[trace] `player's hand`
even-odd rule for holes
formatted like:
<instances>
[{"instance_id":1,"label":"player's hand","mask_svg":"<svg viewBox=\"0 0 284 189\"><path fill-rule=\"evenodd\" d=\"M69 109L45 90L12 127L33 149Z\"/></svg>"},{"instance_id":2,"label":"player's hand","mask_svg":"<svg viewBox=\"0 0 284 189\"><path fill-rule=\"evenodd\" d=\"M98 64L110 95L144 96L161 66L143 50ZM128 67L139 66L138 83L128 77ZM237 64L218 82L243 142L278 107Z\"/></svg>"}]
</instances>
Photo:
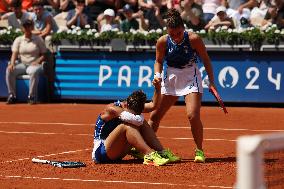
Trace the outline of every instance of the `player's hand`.
<instances>
[{"instance_id":1,"label":"player's hand","mask_svg":"<svg viewBox=\"0 0 284 189\"><path fill-rule=\"evenodd\" d=\"M161 80L156 79L154 78L152 82L152 83L156 90L160 90L161 88Z\"/></svg>"},{"instance_id":2,"label":"player's hand","mask_svg":"<svg viewBox=\"0 0 284 189\"><path fill-rule=\"evenodd\" d=\"M154 78L152 82L156 82L161 83L162 79L162 77L161 73L157 72L154 74Z\"/></svg>"}]
</instances>

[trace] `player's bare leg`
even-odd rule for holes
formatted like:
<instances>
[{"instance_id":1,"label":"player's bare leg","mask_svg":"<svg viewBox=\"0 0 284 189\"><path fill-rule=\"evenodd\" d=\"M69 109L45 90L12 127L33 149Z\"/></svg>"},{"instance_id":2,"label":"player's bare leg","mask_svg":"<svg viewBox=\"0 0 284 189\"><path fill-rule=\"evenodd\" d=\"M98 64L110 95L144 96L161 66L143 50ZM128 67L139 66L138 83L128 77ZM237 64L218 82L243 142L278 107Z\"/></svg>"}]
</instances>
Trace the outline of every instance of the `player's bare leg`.
<instances>
[{"instance_id":1,"label":"player's bare leg","mask_svg":"<svg viewBox=\"0 0 284 189\"><path fill-rule=\"evenodd\" d=\"M105 142L106 151L107 155L110 159L115 159L124 157L125 153L129 148L131 146L135 147L137 149L142 153L145 155L143 164L159 166L167 163L171 161L170 160L166 158L161 157L158 153L158 152L152 149L147 145L139 131L139 127L130 125L122 124L121 124L113 130L107 138Z\"/></svg>"},{"instance_id":2,"label":"player's bare leg","mask_svg":"<svg viewBox=\"0 0 284 189\"><path fill-rule=\"evenodd\" d=\"M161 102L159 108L150 113L150 119L148 120L148 124L152 127L155 132L157 132L160 122L163 117L170 108L170 107L174 105L178 98L177 96L163 95L161 97Z\"/></svg>"},{"instance_id":3,"label":"player's bare leg","mask_svg":"<svg viewBox=\"0 0 284 189\"><path fill-rule=\"evenodd\" d=\"M157 137L154 131L146 121L143 122L145 123L141 126L140 127L140 132L146 143L153 149L157 151L162 151L164 149Z\"/></svg>"},{"instance_id":4,"label":"player's bare leg","mask_svg":"<svg viewBox=\"0 0 284 189\"><path fill-rule=\"evenodd\" d=\"M107 138L105 142L106 150L107 154L110 159L115 159L120 158L126 154L127 150L132 146L133 146L138 149L141 153L146 154L148 154L154 151L146 144L138 129L133 126L122 124L121 124L114 129Z\"/></svg>"},{"instance_id":5,"label":"player's bare leg","mask_svg":"<svg viewBox=\"0 0 284 189\"><path fill-rule=\"evenodd\" d=\"M140 132L146 142L150 147L156 151L164 158L166 158L170 160L170 162L177 162L181 161L181 158L177 156L169 149L164 149L164 148L159 140L156 135L154 131L145 120L144 123L141 127L140 125Z\"/></svg>"},{"instance_id":6,"label":"player's bare leg","mask_svg":"<svg viewBox=\"0 0 284 189\"><path fill-rule=\"evenodd\" d=\"M203 139L203 125L200 118L200 113L202 94L200 93L190 93L185 97L185 101L186 105L187 116L189 120L191 127L192 134L195 142L198 149L203 150L203 145L202 147Z\"/></svg>"}]
</instances>

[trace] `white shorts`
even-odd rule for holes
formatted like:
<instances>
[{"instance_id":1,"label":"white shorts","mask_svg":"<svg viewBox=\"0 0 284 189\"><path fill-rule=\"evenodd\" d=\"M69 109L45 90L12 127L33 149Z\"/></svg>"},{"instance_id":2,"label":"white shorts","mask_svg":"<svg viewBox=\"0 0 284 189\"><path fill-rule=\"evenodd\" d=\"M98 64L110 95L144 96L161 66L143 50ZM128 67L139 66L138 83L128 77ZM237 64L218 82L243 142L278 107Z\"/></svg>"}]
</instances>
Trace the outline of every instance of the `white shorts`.
<instances>
[{"instance_id":1,"label":"white shorts","mask_svg":"<svg viewBox=\"0 0 284 189\"><path fill-rule=\"evenodd\" d=\"M167 95L178 96L184 96L188 94L196 92L199 93L203 93L201 74L198 68L194 63L191 67L180 69L169 67L168 66L166 70L164 70L164 74L162 82L161 94Z\"/></svg>"}]
</instances>

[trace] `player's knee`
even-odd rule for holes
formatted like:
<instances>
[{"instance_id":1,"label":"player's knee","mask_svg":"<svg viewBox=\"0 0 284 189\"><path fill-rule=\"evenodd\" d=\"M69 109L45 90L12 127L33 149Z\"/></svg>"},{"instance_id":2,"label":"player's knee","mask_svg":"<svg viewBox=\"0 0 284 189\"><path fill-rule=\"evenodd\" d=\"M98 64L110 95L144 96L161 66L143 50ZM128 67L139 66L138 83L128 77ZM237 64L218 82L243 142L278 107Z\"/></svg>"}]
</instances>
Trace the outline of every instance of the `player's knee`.
<instances>
[{"instance_id":1,"label":"player's knee","mask_svg":"<svg viewBox=\"0 0 284 189\"><path fill-rule=\"evenodd\" d=\"M125 124L120 124L120 128L121 126L123 130L124 129L126 131L134 130L138 130L141 128L139 127L129 123L123 123Z\"/></svg>"},{"instance_id":2,"label":"player's knee","mask_svg":"<svg viewBox=\"0 0 284 189\"><path fill-rule=\"evenodd\" d=\"M189 121L199 120L200 118L200 113L195 111L191 111L187 113L187 118L188 116Z\"/></svg>"}]
</instances>

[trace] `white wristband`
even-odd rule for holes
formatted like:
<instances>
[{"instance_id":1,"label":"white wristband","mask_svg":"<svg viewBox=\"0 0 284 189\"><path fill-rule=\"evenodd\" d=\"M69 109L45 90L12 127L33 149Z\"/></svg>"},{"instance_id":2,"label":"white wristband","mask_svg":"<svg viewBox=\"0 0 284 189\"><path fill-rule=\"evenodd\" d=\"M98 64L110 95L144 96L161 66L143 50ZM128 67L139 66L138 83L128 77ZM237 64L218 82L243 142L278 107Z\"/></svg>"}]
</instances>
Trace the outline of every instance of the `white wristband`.
<instances>
[{"instance_id":1,"label":"white wristband","mask_svg":"<svg viewBox=\"0 0 284 189\"><path fill-rule=\"evenodd\" d=\"M136 126L139 126L143 124L144 120L144 116L142 115L135 115L129 112L125 111L123 111L120 115L119 117L122 121L132 124Z\"/></svg>"},{"instance_id":2,"label":"white wristband","mask_svg":"<svg viewBox=\"0 0 284 189\"><path fill-rule=\"evenodd\" d=\"M154 74L154 78L162 78L161 75L161 73L157 72Z\"/></svg>"}]
</instances>

